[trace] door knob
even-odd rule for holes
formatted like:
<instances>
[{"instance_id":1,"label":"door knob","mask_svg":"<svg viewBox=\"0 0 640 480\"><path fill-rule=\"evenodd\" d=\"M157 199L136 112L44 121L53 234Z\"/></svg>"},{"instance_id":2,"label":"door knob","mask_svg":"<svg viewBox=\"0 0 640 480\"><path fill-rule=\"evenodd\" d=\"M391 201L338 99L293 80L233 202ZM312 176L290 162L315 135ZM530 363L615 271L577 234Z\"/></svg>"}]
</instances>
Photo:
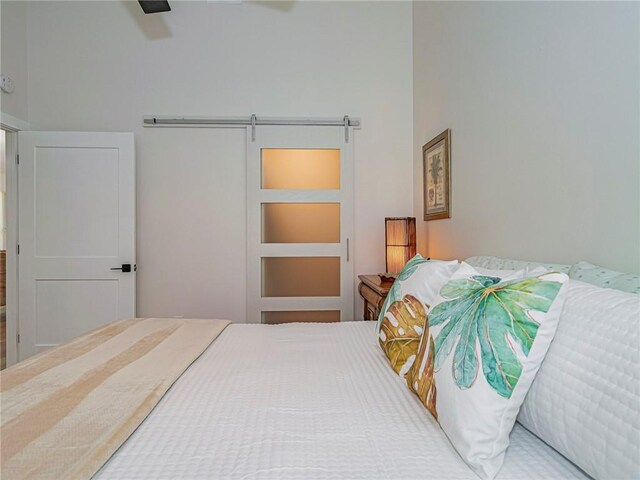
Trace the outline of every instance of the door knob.
<instances>
[{"instance_id":1,"label":"door knob","mask_svg":"<svg viewBox=\"0 0 640 480\"><path fill-rule=\"evenodd\" d=\"M130 264L122 264L122 266L120 267L115 267L110 269L113 271L121 271L125 273L128 273L132 271L132 265ZM137 271L137 265L133 264L133 271Z\"/></svg>"}]
</instances>

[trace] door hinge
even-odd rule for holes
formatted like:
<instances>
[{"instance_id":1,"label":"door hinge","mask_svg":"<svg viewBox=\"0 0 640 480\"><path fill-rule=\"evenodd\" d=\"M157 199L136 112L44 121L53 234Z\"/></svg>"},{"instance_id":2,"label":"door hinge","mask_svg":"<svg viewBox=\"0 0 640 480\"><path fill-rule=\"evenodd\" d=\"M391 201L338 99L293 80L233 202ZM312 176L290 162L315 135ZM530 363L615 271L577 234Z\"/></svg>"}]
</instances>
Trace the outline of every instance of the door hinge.
<instances>
[{"instance_id":1,"label":"door hinge","mask_svg":"<svg viewBox=\"0 0 640 480\"><path fill-rule=\"evenodd\" d=\"M16 154L16 164L19 165L19 154Z\"/></svg>"},{"instance_id":2,"label":"door hinge","mask_svg":"<svg viewBox=\"0 0 640 480\"><path fill-rule=\"evenodd\" d=\"M18 243L16 246L17 255L21 254L20 253L20 246Z\"/></svg>"},{"instance_id":3,"label":"door hinge","mask_svg":"<svg viewBox=\"0 0 640 480\"><path fill-rule=\"evenodd\" d=\"M21 338L20 339L20 335L18 332L16 335L16 343L19 344L20 344Z\"/></svg>"}]
</instances>

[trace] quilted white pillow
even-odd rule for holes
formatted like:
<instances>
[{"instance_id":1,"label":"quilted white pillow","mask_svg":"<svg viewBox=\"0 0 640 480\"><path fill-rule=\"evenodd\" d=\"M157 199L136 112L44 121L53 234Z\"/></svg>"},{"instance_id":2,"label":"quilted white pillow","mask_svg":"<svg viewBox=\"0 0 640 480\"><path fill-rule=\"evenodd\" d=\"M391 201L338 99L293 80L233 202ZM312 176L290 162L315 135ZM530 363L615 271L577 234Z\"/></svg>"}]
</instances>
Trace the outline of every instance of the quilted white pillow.
<instances>
[{"instance_id":1,"label":"quilted white pillow","mask_svg":"<svg viewBox=\"0 0 640 480\"><path fill-rule=\"evenodd\" d=\"M436 418L453 445L467 464L482 478L491 479L500 471L509 441L509 436L521 405L554 336L564 299L564 285L569 277L565 274L552 272L526 278L516 275L505 278L483 275L464 262L442 288L438 299L429 311L416 359L408 379L412 388L427 408Z\"/></svg>"},{"instance_id":2,"label":"quilted white pillow","mask_svg":"<svg viewBox=\"0 0 640 480\"><path fill-rule=\"evenodd\" d=\"M640 296L634 294L598 287L575 280L569 280L565 305L556 335L545 360L525 400L518 418L520 423L592 476L599 479L640 479Z\"/></svg>"},{"instance_id":3,"label":"quilted white pillow","mask_svg":"<svg viewBox=\"0 0 640 480\"><path fill-rule=\"evenodd\" d=\"M630 274L615 271L585 262L579 262L571 267L569 274L570 278L585 282L594 285L605 288L610 288L636 294L640 294L640 275Z\"/></svg>"}]
</instances>

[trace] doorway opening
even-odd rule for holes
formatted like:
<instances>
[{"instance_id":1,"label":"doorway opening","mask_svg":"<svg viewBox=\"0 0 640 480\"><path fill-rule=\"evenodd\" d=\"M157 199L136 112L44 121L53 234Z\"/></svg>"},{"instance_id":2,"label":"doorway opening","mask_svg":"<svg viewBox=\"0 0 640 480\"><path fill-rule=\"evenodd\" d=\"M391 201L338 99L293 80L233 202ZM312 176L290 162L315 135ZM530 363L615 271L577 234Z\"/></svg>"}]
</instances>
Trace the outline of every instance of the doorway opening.
<instances>
[{"instance_id":1,"label":"doorway opening","mask_svg":"<svg viewBox=\"0 0 640 480\"><path fill-rule=\"evenodd\" d=\"M7 283L6 266L7 257L6 253L7 243L7 225L6 204L7 168L7 151L6 144L7 136L5 130L0 130L0 369L4 369L7 365L7 326L6 318L7 300L6 289Z\"/></svg>"}]
</instances>

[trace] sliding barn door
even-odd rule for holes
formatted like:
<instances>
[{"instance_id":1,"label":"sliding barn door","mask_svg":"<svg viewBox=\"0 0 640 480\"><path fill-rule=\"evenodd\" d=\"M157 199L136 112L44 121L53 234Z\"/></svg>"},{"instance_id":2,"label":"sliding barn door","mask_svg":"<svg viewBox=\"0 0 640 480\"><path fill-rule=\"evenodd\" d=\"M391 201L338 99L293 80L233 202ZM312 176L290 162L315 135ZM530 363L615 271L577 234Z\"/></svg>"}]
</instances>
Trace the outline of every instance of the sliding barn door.
<instances>
[{"instance_id":1,"label":"sliding barn door","mask_svg":"<svg viewBox=\"0 0 640 480\"><path fill-rule=\"evenodd\" d=\"M248 323L329 322L353 320L353 171L352 148L344 127L326 126L261 126L256 129L254 139L250 128L248 132L247 164L248 274Z\"/></svg>"},{"instance_id":2,"label":"sliding barn door","mask_svg":"<svg viewBox=\"0 0 640 480\"><path fill-rule=\"evenodd\" d=\"M25 358L110 322L135 316L135 179L133 133L19 132L19 189L18 239L19 309L19 359Z\"/></svg>"}]
</instances>

